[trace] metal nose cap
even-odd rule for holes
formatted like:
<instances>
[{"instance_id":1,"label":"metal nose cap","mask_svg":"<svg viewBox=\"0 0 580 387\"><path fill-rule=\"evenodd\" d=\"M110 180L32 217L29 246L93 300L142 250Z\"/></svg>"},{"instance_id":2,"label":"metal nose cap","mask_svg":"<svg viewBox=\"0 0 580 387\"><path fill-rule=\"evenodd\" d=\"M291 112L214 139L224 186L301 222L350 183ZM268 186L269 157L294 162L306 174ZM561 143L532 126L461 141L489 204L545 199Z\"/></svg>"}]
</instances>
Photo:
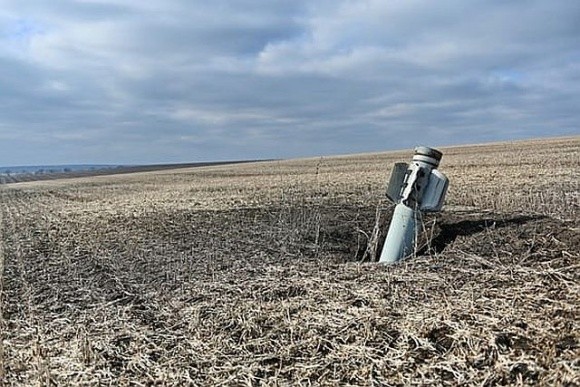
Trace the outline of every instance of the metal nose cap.
<instances>
[{"instance_id":1,"label":"metal nose cap","mask_svg":"<svg viewBox=\"0 0 580 387\"><path fill-rule=\"evenodd\" d=\"M419 146L415 148L415 155L420 155L430 157L438 161L440 161L442 157L442 152L439 151L433 148L426 147L422 146Z\"/></svg>"}]
</instances>

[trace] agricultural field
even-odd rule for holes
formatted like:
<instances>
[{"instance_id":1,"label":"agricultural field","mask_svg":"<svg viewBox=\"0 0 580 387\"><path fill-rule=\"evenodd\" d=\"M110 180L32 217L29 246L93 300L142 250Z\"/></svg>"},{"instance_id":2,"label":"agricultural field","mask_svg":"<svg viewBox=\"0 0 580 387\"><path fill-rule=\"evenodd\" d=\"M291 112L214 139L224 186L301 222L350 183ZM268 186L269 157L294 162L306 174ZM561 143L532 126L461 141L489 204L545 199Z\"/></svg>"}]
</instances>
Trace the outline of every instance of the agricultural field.
<instances>
[{"instance_id":1,"label":"agricultural field","mask_svg":"<svg viewBox=\"0 0 580 387\"><path fill-rule=\"evenodd\" d=\"M448 176L451 184L443 212L424 218L422 244L416 255L398 265L384 266L373 262L393 209L383 193L394 162L411 160L412 151L216 166L0 185L0 386L165 385L169 386L348 385L358 386L455 385L521 385L580 386L580 221L578 216L580 189L580 137L554 139L445 148L440 170Z\"/></svg>"}]
</instances>

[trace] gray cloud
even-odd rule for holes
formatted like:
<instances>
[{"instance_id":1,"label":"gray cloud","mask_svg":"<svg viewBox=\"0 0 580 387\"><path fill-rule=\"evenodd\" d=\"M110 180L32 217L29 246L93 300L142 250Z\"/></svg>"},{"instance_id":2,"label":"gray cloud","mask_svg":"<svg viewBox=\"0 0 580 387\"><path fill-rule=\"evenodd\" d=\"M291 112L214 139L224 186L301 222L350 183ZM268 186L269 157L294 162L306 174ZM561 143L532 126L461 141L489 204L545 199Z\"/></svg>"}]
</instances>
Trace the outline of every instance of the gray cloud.
<instances>
[{"instance_id":1,"label":"gray cloud","mask_svg":"<svg viewBox=\"0 0 580 387\"><path fill-rule=\"evenodd\" d=\"M413 146L419 143L438 145L580 133L580 22L580 5L576 0L536 1L487 1L367 0L358 2L319 0L274 1L226 0L207 2L176 1L84 0L27 1L3 0L0 17L0 165L62 163L147 163L249 158L272 158L382 150Z\"/></svg>"}]
</instances>

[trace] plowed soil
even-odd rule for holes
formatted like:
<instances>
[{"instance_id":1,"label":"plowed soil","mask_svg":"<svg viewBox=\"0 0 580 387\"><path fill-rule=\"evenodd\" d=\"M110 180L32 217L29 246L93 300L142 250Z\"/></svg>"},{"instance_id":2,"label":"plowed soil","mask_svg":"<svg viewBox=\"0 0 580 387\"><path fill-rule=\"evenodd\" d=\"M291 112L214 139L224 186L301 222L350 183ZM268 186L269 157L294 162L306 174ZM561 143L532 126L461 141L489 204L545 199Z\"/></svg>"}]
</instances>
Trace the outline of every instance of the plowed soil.
<instances>
[{"instance_id":1,"label":"plowed soil","mask_svg":"<svg viewBox=\"0 0 580 387\"><path fill-rule=\"evenodd\" d=\"M409 159L411 152L225 166L73 180L16 184L0 189L2 241L0 383L9 386L50 385L329 385L569 385L580 385L580 277L580 240L578 208L580 137L545 141L445 149L441 171L448 174L452 185L444 212L424 217L422 239L415 256L391 267L375 263L393 208L384 197L384 185L393 162ZM538 149L548 148L551 158L537 168ZM511 167L499 166L516 152L526 155ZM480 164L473 162L476 151L482 154Z\"/></svg>"}]
</instances>

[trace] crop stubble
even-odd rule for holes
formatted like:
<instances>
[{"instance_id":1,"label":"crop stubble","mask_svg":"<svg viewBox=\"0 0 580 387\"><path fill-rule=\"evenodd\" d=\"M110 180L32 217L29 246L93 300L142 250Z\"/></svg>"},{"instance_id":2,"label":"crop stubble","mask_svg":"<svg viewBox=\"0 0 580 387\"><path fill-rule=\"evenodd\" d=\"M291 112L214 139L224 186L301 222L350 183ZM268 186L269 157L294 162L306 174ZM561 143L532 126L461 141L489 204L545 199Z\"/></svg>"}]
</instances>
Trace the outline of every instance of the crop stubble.
<instances>
[{"instance_id":1,"label":"crop stubble","mask_svg":"<svg viewBox=\"0 0 580 387\"><path fill-rule=\"evenodd\" d=\"M18 184L0 189L2 244L0 375L5 385L261 385L360 385L461 384L496 385L517 384L572 385L580 383L578 316L579 290L578 261L580 245L578 214L580 137L445 149L441 168L452 181L445 212L425 219L425 233L432 235L431 243L422 245L418 256L392 268L366 262L384 232L392 207L384 198L384 185L393 162L409 159L409 152L388 153L236 165Z\"/></svg>"}]
</instances>

